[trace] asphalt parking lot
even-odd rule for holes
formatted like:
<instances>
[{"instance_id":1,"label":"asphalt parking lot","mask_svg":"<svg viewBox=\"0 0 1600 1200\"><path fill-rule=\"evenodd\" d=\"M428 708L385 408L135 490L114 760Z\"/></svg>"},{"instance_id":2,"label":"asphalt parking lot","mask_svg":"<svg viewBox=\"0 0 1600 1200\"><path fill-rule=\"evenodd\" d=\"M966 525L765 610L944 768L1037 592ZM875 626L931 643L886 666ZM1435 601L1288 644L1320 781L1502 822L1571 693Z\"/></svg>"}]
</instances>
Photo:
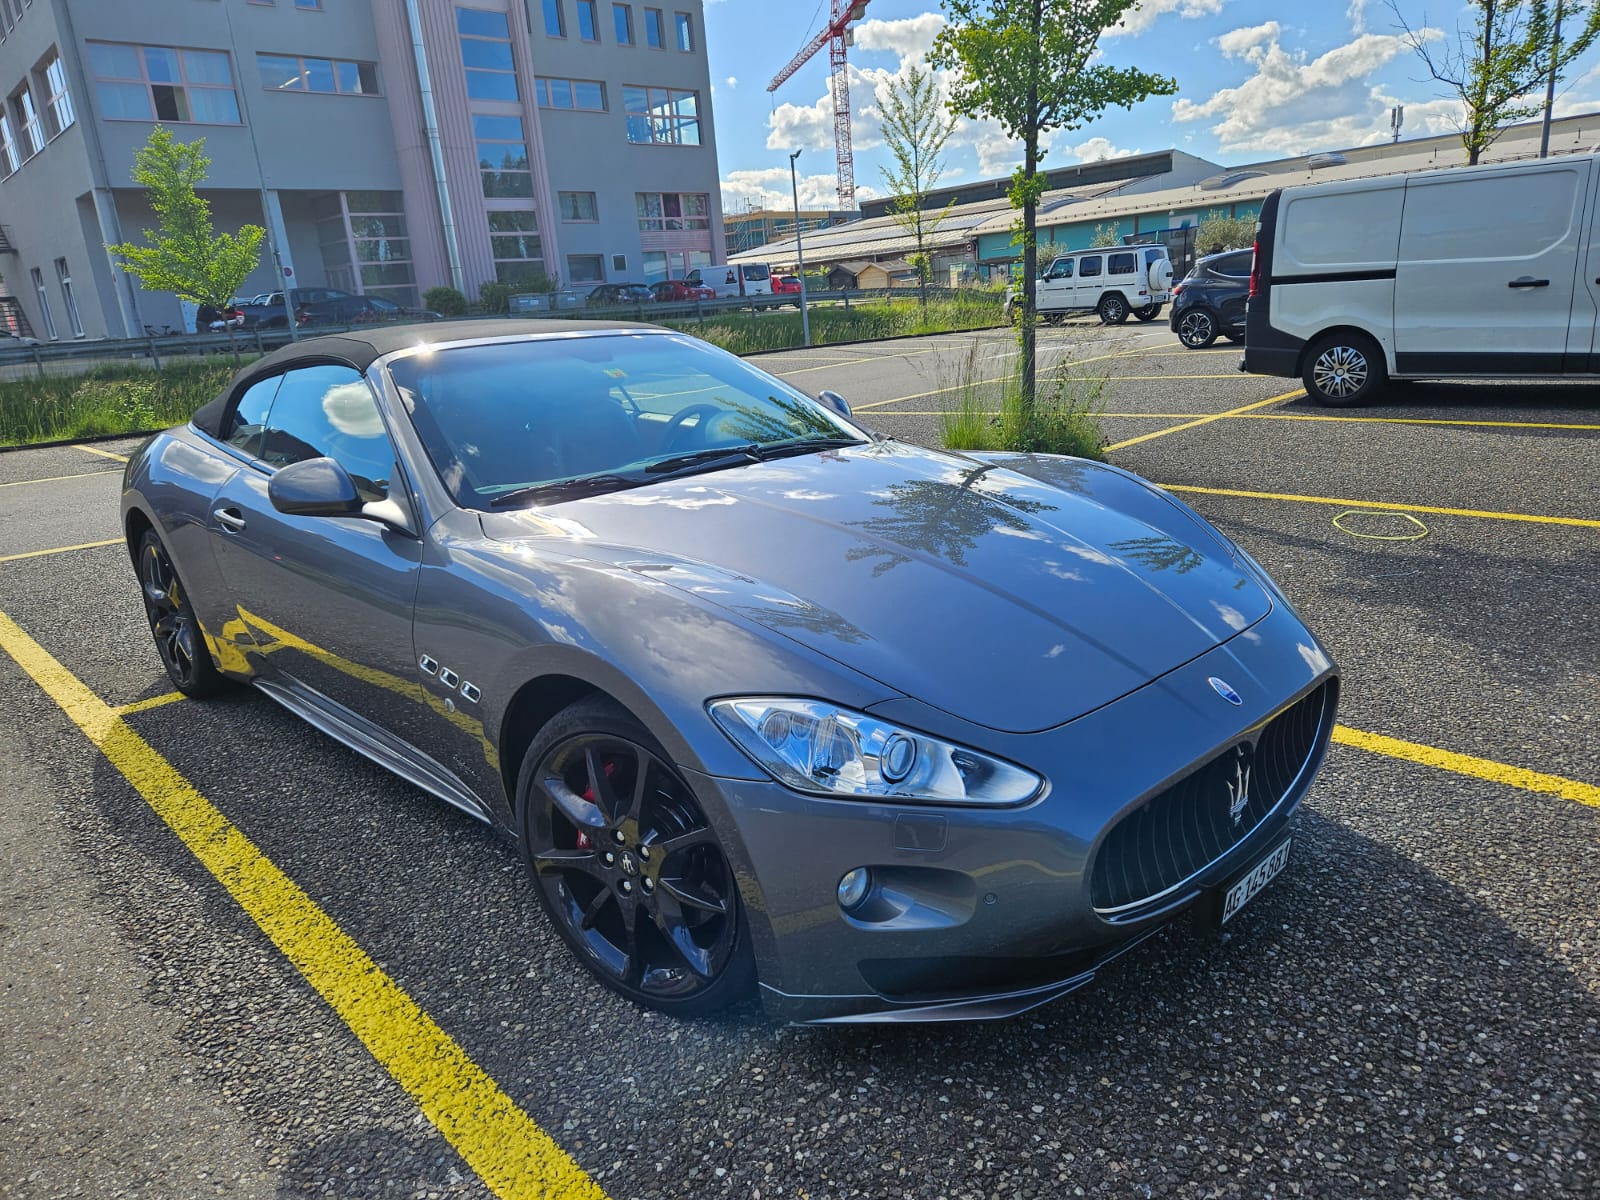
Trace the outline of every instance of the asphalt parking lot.
<instances>
[{"instance_id":1,"label":"asphalt parking lot","mask_svg":"<svg viewBox=\"0 0 1600 1200\"><path fill-rule=\"evenodd\" d=\"M1160 324L1040 330L1045 364L1108 380L1105 400L1112 461L1173 489L1262 561L1339 660L1345 675L1338 744L1299 818L1290 866L1221 936L1181 923L1118 961L1091 988L1011 1022L933 1027L773 1028L753 1008L694 1023L645 1014L588 980L545 924L516 854L481 826L324 738L264 698L244 691L213 703L171 702L116 527L121 442L0 454L0 697L6 770L0 817L6 886L0 941L8 1035L0 1045L0 1196L547 1196L800 1198L1566 1196L1600 1195L1600 388L1418 384L1379 407L1338 414L1311 406L1292 381L1238 375L1236 346L1185 352ZM833 387L884 433L931 443L963 362L1002 366L1011 335L997 331L763 355L760 364L813 392ZM351 1007L376 978L385 1007L375 1015Z\"/></svg>"}]
</instances>

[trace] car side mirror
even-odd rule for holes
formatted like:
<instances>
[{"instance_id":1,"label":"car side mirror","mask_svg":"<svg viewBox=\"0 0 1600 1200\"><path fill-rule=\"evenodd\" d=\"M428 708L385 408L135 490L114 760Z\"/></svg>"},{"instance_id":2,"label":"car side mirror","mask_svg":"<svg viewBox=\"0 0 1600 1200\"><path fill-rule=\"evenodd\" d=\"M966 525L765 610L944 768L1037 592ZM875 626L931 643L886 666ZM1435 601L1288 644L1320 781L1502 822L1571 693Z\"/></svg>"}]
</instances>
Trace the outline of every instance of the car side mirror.
<instances>
[{"instance_id":1,"label":"car side mirror","mask_svg":"<svg viewBox=\"0 0 1600 1200\"><path fill-rule=\"evenodd\" d=\"M353 481L343 466L331 458L320 457L290 463L276 471L269 480L268 495L274 508L287 515L310 516L349 516L362 514L363 503Z\"/></svg>"},{"instance_id":2,"label":"car side mirror","mask_svg":"<svg viewBox=\"0 0 1600 1200\"><path fill-rule=\"evenodd\" d=\"M831 390L822 390L817 397L818 401L839 415L851 419L853 415L849 404L841 394Z\"/></svg>"}]
</instances>

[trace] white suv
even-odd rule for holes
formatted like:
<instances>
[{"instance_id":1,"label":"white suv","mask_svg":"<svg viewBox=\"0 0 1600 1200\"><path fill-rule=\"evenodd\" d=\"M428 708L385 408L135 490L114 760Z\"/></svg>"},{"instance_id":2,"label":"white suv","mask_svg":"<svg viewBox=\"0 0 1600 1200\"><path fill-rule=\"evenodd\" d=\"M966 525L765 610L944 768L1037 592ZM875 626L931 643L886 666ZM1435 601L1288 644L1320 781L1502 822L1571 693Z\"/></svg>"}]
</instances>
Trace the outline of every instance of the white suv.
<instances>
[{"instance_id":1,"label":"white suv","mask_svg":"<svg viewBox=\"0 0 1600 1200\"><path fill-rule=\"evenodd\" d=\"M1122 324L1131 314L1146 322L1156 319L1170 298L1173 272L1166 248L1158 243L1087 250L1055 258L1034 284L1037 313L1053 324L1059 324L1068 313L1097 312L1105 324ZM1006 298L1006 319L1020 309L1020 296L1014 291Z\"/></svg>"}]
</instances>

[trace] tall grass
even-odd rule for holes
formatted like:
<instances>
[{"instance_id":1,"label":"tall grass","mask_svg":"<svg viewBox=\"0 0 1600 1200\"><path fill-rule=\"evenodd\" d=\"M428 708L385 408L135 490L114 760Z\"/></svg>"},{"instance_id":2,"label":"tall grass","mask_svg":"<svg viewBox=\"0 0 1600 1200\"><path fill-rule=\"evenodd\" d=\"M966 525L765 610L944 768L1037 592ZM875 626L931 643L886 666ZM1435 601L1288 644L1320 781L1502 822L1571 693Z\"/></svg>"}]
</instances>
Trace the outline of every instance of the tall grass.
<instances>
[{"instance_id":1,"label":"tall grass","mask_svg":"<svg viewBox=\"0 0 1600 1200\"><path fill-rule=\"evenodd\" d=\"M0 446L115 434L147 432L185 421L202 405L218 393L237 369L231 360L204 359L197 361L171 362L159 372L146 365L132 363L100 366L82 375L27 379L0 383Z\"/></svg>"},{"instance_id":2,"label":"tall grass","mask_svg":"<svg viewBox=\"0 0 1600 1200\"><path fill-rule=\"evenodd\" d=\"M975 292L930 301L925 318L916 297L841 305L831 304L810 308L809 315L813 345L981 329L1003 324L1002 299L991 293ZM689 332L735 354L795 348L804 344L800 312L767 310L759 314L726 313L699 323L691 319L670 319L657 322Z\"/></svg>"},{"instance_id":3,"label":"tall grass","mask_svg":"<svg viewBox=\"0 0 1600 1200\"><path fill-rule=\"evenodd\" d=\"M995 373L984 378L979 344L975 341L966 355L951 368L939 373L952 381L940 389L954 392L952 406L940 416L941 443L949 449L1059 454L1105 461L1105 438L1100 421L1110 380L1106 374L1072 375L1068 363L1040 375L1032 407L1023 403L1018 359L1015 350L1001 360Z\"/></svg>"}]
</instances>

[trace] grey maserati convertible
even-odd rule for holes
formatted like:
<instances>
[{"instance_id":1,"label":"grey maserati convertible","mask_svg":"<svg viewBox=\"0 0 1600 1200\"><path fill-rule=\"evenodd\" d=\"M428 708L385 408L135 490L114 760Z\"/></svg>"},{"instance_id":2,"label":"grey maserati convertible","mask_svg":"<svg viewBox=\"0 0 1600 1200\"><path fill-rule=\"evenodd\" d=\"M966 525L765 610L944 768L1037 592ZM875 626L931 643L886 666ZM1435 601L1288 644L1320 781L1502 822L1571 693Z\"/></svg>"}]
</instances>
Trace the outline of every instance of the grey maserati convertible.
<instances>
[{"instance_id":1,"label":"grey maserati convertible","mask_svg":"<svg viewBox=\"0 0 1600 1200\"><path fill-rule=\"evenodd\" d=\"M833 392L814 399L752 365L687 336L649 326L545 321L394 327L301 341L251 364L188 424L154 436L127 466L122 517L155 644L172 683L194 698L247 682L340 742L513 838L552 926L597 979L638 1003L683 1016L706 1013L757 991L774 1019L800 1021L942 1020L1013 1015L1085 984L1103 964L1189 909L1228 922L1289 860L1292 814L1319 768L1333 724L1339 680L1330 658L1256 562L1182 503L1123 470L1067 457L935 453L870 432Z\"/></svg>"}]
</instances>

